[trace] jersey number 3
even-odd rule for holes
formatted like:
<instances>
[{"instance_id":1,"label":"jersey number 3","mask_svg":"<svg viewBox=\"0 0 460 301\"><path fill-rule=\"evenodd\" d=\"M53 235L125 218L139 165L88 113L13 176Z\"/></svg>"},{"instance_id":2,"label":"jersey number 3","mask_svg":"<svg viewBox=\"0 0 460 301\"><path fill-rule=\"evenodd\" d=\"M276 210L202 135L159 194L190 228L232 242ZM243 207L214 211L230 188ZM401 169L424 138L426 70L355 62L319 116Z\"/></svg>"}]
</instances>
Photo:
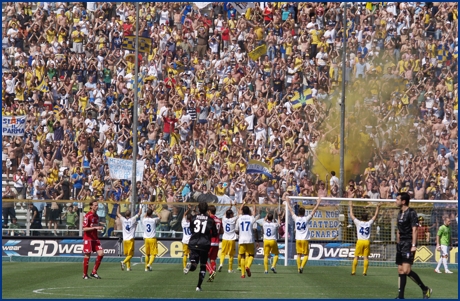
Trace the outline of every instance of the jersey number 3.
<instances>
[{"instance_id":1,"label":"jersey number 3","mask_svg":"<svg viewBox=\"0 0 460 301\"><path fill-rule=\"evenodd\" d=\"M200 233L204 234L206 229L207 221L208 220L204 221L196 220L194 222L195 227L194 228L194 233Z\"/></svg>"}]
</instances>

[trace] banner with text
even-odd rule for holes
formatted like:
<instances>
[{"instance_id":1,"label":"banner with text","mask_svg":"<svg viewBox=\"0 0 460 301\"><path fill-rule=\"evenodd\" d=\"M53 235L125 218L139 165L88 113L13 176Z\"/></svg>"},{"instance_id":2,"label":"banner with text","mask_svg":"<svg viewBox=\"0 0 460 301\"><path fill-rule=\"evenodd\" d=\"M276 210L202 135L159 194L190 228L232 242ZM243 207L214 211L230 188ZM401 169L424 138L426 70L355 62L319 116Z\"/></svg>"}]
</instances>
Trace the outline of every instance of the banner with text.
<instances>
[{"instance_id":1,"label":"banner with text","mask_svg":"<svg viewBox=\"0 0 460 301\"><path fill-rule=\"evenodd\" d=\"M339 218L340 212L337 207L331 206L320 206L317 210L313 217L310 221L308 225L310 234L310 240L314 241L317 240L333 240L338 239L340 232L339 234L340 223ZM306 209L305 215L309 215L311 212L314 206L310 205L302 204L301 206Z\"/></svg>"},{"instance_id":2,"label":"banner with text","mask_svg":"<svg viewBox=\"0 0 460 301\"><path fill-rule=\"evenodd\" d=\"M108 165L109 167L110 177L114 179L125 179L130 180L132 177L132 160L126 160L115 158L107 158ZM144 170L144 161L137 160L136 167L136 181L142 181Z\"/></svg>"},{"instance_id":3,"label":"banner with text","mask_svg":"<svg viewBox=\"0 0 460 301\"><path fill-rule=\"evenodd\" d=\"M25 132L26 122L26 118L25 114L20 116L2 116L2 136L24 136Z\"/></svg>"},{"instance_id":4,"label":"banner with text","mask_svg":"<svg viewBox=\"0 0 460 301\"><path fill-rule=\"evenodd\" d=\"M22 256L39 257L68 256L83 257L83 239L49 239L18 237L2 238L2 256ZM310 243L309 260L354 260L355 244L338 242L323 241ZM183 246L181 240L163 240L159 237L158 242L158 253L157 257L164 258L183 258ZM392 244L380 244L373 241L370 246L370 260L389 262L395 262L396 246ZM438 261L440 257L440 253L433 244L429 246L418 246L414 262L433 263ZM101 239L100 241L103 248L105 256L114 257L123 256L123 245L116 239ZM136 239L134 257L141 257L145 256L145 248L143 239ZM458 263L458 247L454 247L449 253L449 263L454 264ZM295 242L289 242L289 259L296 259ZM278 246L280 253L279 259L284 259L285 251L285 243L279 241ZM262 242L256 250L255 258L262 259L264 255ZM220 256L221 244L220 243L218 256ZM236 251L239 247L236 243Z\"/></svg>"},{"instance_id":5,"label":"banner with text","mask_svg":"<svg viewBox=\"0 0 460 301\"><path fill-rule=\"evenodd\" d=\"M248 163L248 164L246 172L248 174L262 174L270 178L272 177L271 173L271 169L269 165L263 162L256 160L250 159Z\"/></svg>"}]
</instances>

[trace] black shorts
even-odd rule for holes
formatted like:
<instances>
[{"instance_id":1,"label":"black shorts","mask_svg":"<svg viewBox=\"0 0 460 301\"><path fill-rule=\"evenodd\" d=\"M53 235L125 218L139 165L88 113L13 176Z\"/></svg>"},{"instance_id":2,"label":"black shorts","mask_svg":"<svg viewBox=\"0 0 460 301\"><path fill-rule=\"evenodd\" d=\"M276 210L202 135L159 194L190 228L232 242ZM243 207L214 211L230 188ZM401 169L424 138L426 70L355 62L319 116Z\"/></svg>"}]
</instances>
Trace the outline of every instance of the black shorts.
<instances>
[{"instance_id":1,"label":"black shorts","mask_svg":"<svg viewBox=\"0 0 460 301\"><path fill-rule=\"evenodd\" d=\"M404 263L408 263L412 265L414 261L415 252L411 252L412 245L412 241L400 241L396 246L396 263L397 265L401 265Z\"/></svg>"},{"instance_id":2,"label":"black shorts","mask_svg":"<svg viewBox=\"0 0 460 301\"><path fill-rule=\"evenodd\" d=\"M209 246L208 248L198 249L190 249L190 262L198 264L198 263L205 264L207 263L208 259Z\"/></svg>"}]
</instances>

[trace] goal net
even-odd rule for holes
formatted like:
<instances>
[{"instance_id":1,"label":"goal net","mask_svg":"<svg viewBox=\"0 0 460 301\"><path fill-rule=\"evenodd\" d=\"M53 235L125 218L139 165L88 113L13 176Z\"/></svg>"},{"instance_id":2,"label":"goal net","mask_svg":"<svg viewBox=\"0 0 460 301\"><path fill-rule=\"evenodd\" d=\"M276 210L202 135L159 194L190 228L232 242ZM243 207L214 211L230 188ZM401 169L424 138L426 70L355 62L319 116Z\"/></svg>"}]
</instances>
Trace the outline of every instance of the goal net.
<instances>
[{"instance_id":1,"label":"goal net","mask_svg":"<svg viewBox=\"0 0 460 301\"><path fill-rule=\"evenodd\" d=\"M369 261L370 265L383 266L394 266L396 254L397 217L399 210L395 204L395 200L367 199L345 199L324 198L308 225L310 236L308 265L350 265L353 260L358 231L350 216L349 200L353 205L353 215L360 220L364 216L368 215L368 220L374 216L378 203L382 203L378 215L370 229L370 252ZM443 223L444 218L448 217L452 220L451 224L452 236L454 246L450 252L449 264L458 264L457 254L458 244L457 207L459 201L435 200L411 200L410 206L415 209L418 215L420 225L418 230L417 247L414 265L432 266L439 260L440 252L436 250L436 235L439 228ZM296 259L295 240L296 226L289 211L287 202L283 207L286 213L284 221L286 232L283 236L286 254L285 265L296 264L292 261ZM311 213L316 203L316 197L289 197L289 201L293 210L297 214L300 207L306 210L305 216Z\"/></svg>"}]
</instances>

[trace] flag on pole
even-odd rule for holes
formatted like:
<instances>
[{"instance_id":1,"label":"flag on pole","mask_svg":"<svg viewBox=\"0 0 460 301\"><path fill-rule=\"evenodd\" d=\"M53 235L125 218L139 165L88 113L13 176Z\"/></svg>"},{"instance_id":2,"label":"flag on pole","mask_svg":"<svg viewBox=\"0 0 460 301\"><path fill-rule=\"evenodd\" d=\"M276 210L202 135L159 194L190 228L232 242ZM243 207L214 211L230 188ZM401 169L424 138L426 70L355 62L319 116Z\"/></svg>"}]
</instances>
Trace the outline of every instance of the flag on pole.
<instances>
[{"instance_id":1,"label":"flag on pole","mask_svg":"<svg viewBox=\"0 0 460 301\"><path fill-rule=\"evenodd\" d=\"M144 53L150 53L152 48L152 39L150 38L143 37L139 37L139 52ZM135 44L136 36L125 36L123 39L122 48L125 49L135 51Z\"/></svg>"},{"instance_id":2,"label":"flag on pole","mask_svg":"<svg viewBox=\"0 0 460 301\"><path fill-rule=\"evenodd\" d=\"M142 96L142 92L144 85L144 76L142 72L139 72L138 75L138 85L137 89L138 97L141 98ZM134 90L135 83L135 79L134 76L131 80L131 83Z\"/></svg>"},{"instance_id":3,"label":"flag on pole","mask_svg":"<svg viewBox=\"0 0 460 301\"><path fill-rule=\"evenodd\" d=\"M267 46L265 44L256 48L252 51L248 53L248 56L254 61L255 61L261 56L266 54L267 50Z\"/></svg>"},{"instance_id":4,"label":"flag on pole","mask_svg":"<svg viewBox=\"0 0 460 301\"><path fill-rule=\"evenodd\" d=\"M294 95L291 99L290 102L293 108L295 109L306 106L308 104L313 104L312 91L310 87L307 87L307 88L301 91L296 91L295 90Z\"/></svg>"}]
</instances>

